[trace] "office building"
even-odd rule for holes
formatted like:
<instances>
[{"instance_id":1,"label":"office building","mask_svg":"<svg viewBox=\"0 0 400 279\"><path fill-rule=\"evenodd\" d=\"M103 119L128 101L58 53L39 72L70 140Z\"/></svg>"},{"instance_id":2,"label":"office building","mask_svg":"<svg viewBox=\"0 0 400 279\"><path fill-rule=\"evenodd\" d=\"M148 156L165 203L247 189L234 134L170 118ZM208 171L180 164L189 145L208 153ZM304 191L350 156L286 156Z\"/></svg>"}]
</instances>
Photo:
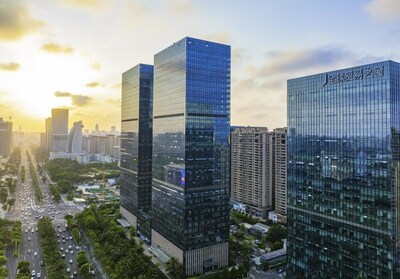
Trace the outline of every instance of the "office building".
<instances>
[{"instance_id":1,"label":"office building","mask_svg":"<svg viewBox=\"0 0 400 279\"><path fill-rule=\"evenodd\" d=\"M0 157L7 157L9 156L11 152L12 142L12 122L8 121L4 121L3 118L0 118Z\"/></svg>"},{"instance_id":2,"label":"office building","mask_svg":"<svg viewBox=\"0 0 400 279\"><path fill-rule=\"evenodd\" d=\"M399 258L399 241L400 137L400 64L392 61L387 61L293 79L287 81L288 99L288 239L288 278L398 278Z\"/></svg>"},{"instance_id":3,"label":"office building","mask_svg":"<svg viewBox=\"0 0 400 279\"><path fill-rule=\"evenodd\" d=\"M269 158L273 161L269 165L271 169L272 177L272 181L274 192L274 210L277 216L277 221L281 223L287 223L287 128L276 128L269 134L272 139L268 142L272 145L270 149L272 152L272 158Z\"/></svg>"},{"instance_id":4,"label":"office building","mask_svg":"<svg viewBox=\"0 0 400 279\"><path fill-rule=\"evenodd\" d=\"M67 153L73 153L77 154L82 153L83 149L82 136L82 127L83 129L82 121L77 121L79 122L75 122L69 133L67 143Z\"/></svg>"},{"instance_id":5,"label":"office building","mask_svg":"<svg viewBox=\"0 0 400 279\"><path fill-rule=\"evenodd\" d=\"M271 143L270 135L266 127L245 127L235 129L231 134L231 200L245 204L247 213L249 213L260 217L267 218L267 212L273 209L273 201L272 158L273 147Z\"/></svg>"},{"instance_id":6,"label":"office building","mask_svg":"<svg viewBox=\"0 0 400 279\"><path fill-rule=\"evenodd\" d=\"M120 189L120 210L122 214L138 231L144 239L150 242L151 234L151 204L152 182L152 110L153 88L153 65L140 64L123 73L122 79L121 138L121 143L120 166L121 170Z\"/></svg>"},{"instance_id":7,"label":"office building","mask_svg":"<svg viewBox=\"0 0 400 279\"><path fill-rule=\"evenodd\" d=\"M47 152L51 151L52 145L52 126L51 117L47 117L45 121L45 148L44 150L48 151Z\"/></svg>"},{"instance_id":8,"label":"office building","mask_svg":"<svg viewBox=\"0 0 400 279\"><path fill-rule=\"evenodd\" d=\"M183 264L185 274L190 275L202 273L226 266L228 262L229 221L230 149L229 143L230 121L230 46L186 37L158 53L154 56L153 146L152 232L151 239L153 248L160 250L170 257L175 257Z\"/></svg>"},{"instance_id":9,"label":"office building","mask_svg":"<svg viewBox=\"0 0 400 279\"><path fill-rule=\"evenodd\" d=\"M68 137L68 109L64 109L59 108L55 109L52 109L51 126L51 150L49 151L56 152L65 152L66 150L67 143Z\"/></svg>"}]
</instances>

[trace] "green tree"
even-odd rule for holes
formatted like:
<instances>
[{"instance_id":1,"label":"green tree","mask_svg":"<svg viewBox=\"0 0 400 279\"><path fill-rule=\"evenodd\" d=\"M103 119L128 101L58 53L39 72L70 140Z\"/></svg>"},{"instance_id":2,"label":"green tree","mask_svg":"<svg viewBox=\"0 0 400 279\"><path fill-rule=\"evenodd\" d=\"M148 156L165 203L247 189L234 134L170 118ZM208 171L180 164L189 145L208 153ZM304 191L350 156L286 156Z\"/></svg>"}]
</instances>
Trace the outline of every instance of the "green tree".
<instances>
[{"instance_id":1,"label":"green tree","mask_svg":"<svg viewBox=\"0 0 400 279\"><path fill-rule=\"evenodd\" d=\"M283 244L282 241L277 241L273 243L272 243L271 247L271 251L273 251L278 250L283 248Z\"/></svg>"},{"instance_id":2,"label":"green tree","mask_svg":"<svg viewBox=\"0 0 400 279\"><path fill-rule=\"evenodd\" d=\"M80 251L84 253L81 253L77 254L77 263L79 268L81 268L84 264L88 263L88 261L86 255L84 251Z\"/></svg>"},{"instance_id":3,"label":"green tree","mask_svg":"<svg viewBox=\"0 0 400 279\"><path fill-rule=\"evenodd\" d=\"M278 225L274 226L272 226L268 231L266 236L266 240L270 242L274 242L279 241L286 238L287 233L287 229L285 227Z\"/></svg>"},{"instance_id":4,"label":"green tree","mask_svg":"<svg viewBox=\"0 0 400 279\"><path fill-rule=\"evenodd\" d=\"M181 279L185 278L185 276L183 270L183 265L179 262L177 258L173 257L168 261L166 270L169 276L175 279Z\"/></svg>"},{"instance_id":5,"label":"green tree","mask_svg":"<svg viewBox=\"0 0 400 279\"><path fill-rule=\"evenodd\" d=\"M74 188L72 184L69 180L64 179L59 181L58 181L57 185L60 192L64 194L68 192L68 191L72 191Z\"/></svg>"},{"instance_id":6,"label":"green tree","mask_svg":"<svg viewBox=\"0 0 400 279\"><path fill-rule=\"evenodd\" d=\"M5 264L7 260L8 259L4 256L0 256L0 266L6 265Z\"/></svg>"},{"instance_id":7,"label":"green tree","mask_svg":"<svg viewBox=\"0 0 400 279\"><path fill-rule=\"evenodd\" d=\"M27 261L20 261L17 266L17 268L19 271L18 279L23 278L21 277L26 275L29 276L30 274L30 263Z\"/></svg>"},{"instance_id":8,"label":"green tree","mask_svg":"<svg viewBox=\"0 0 400 279\"><path fill-rule=\"evenodd\" d=\"M5 203L7 200L8 194L8 190L5 188L1 188L0 191L0 202Z\"/></svg>"},{"instance_id":9,"label":"green tree","mask_svg":"<svg viewBox=\"0 0 400 279\"><path fill-rule=\"evenodd\" d=\"M79 229L75 227L75 228L72 229L71 232L75 241L76 241L79 245L81 241L81 237L80 234Z\"/></svg>"}]
</instances>

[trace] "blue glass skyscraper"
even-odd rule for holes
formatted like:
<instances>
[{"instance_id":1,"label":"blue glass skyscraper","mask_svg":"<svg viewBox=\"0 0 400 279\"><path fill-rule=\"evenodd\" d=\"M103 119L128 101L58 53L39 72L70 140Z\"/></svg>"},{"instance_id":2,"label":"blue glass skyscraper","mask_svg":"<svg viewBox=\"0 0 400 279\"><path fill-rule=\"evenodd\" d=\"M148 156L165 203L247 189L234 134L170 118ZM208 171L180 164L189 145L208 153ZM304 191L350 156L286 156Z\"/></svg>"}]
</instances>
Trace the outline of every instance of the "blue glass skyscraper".
<instances>
[{"instance_id":1,"label":"blue glass skyscraper","mask_svg":"<svg viewBox=\"0 0 400 279\"><path fill-rule=\"evenodd\" d=\"M288 81L288 246L288 278L396 278L399 261L400 163L400 64L390 61L377 63L294 79Z\"/></svg>"},{"instance_id":2,"label":"blue glass skyscraper","mask_svg":"<svg viewBox=\"0 0 400 279\"><path fill-rule=\"evenodd\" d=\"M184 266L184 272L189 275L201 273L228 265L229 215L229 190L230 172L229 168L230 94L230 46L186 37L156 54L154 58L154 99L153 122L153 182L152 205L152 246L162 251L169 256L177 258Z\"/></svg>"},{"instance_id":3,"label":"blue glass skyscraper","mask_svg":"<svg viewBox=\"0 0 400 279\"><path fill-rule=\"evenodd\" d=\"M153 88L153 65L140 64L123 73L122 78L121 119L121 148L120 163L121 173L120 204L120 210L123 215L138 231L148 241L150 241L151 233L151 200L152 178L152 110Z\"/></svg>"}]
</instances>

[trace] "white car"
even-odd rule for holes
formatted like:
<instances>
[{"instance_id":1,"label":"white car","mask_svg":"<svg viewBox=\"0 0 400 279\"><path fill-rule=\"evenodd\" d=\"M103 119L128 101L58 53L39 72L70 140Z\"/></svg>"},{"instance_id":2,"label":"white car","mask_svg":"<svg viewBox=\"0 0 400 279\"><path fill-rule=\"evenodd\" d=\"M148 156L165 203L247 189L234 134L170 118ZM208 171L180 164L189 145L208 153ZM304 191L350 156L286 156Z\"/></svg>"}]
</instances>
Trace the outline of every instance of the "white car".
<instances>
[{"instance_id":1,"label":"white car","mask_svg":"<svg viewBox=\"0 0 400 279\"><path fill-rule=\"evenodd\" d=\"M68 274L70 272L70 268L67 268L66 272L67 271Z\"/></svg>"},{"instance_id":2,"label":"white car","mask_svg":"<svg viewBox=\"0 0 400 279\"><path fill-rule=\"evenodd\" d=\"M34 252L34 256L37 256L39 254L36 252Z\"/></svg>"},{"instance_id":3,"label":"white car","mask_svg":"<svg viewBox=\"0 0 400 279\"><path fill-rule=\"evenodd\" d=\"M41 273L37 273L37 278L41 278Z\"/></svg>"},{"instance_id":4,"label":"white car","mask_svg":"<svg viewBox=\"0 0 400 279\"><path fill-rule=\"evenodd\" d=\"M69 263L72 264L73 262L72 258L71 260L70 258Z\"/></svg>"},{"instance_id":5,"label":"white car","mask_svg":"<svg viewBox=\"0 0 400 279\"><path fill-rule=\"evenodd\" d=\"M33 276L37 275L36 274L35 270L32 270L31 275Z\"/></svg>"}]
</instances>

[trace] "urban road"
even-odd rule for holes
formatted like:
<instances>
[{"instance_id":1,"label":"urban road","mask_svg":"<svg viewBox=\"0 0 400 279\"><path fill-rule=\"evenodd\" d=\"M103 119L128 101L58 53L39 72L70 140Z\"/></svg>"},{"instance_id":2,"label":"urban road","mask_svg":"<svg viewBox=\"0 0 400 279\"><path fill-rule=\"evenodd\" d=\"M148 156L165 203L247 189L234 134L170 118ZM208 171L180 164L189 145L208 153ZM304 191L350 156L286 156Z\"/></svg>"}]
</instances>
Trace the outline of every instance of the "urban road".
<instances>
[{"instance_id":1,"label":"urban road","mask_svg":"<svg viewBox=\"0 0 400 279\"><path fill-rule=\"evenodd\" d=\"M73 240L70 232L66 227L64 216L68 214L74 214L80 211L73 203L67 204L63 202L56 204L52 200L48 185L48 178L45 183L37 172L35 159L32 152L30 157L34 166L43 198L39 203L36 199L32 181L29 171L29 165L25 150L31 151L25 147L21 148L21 166L25 166L26 174L26 178L24 183L19 176L17 186L15 193L15 204L12 210L6 214L6 219L17 221L18 219L22 224L22 240L18 258L13 258L13 247L8 248L6 252L7 259L8 279L15 279L17 276L17 265L19 261L29 261L33 278L46 278L46 269L37 228L37 224L40 218L46 216L51 218L58 235L59 254L63 259L66 265L67 271L71 278L80 278L76 260L76 255L80 248Z\"/></svg>"}]
</instances>

